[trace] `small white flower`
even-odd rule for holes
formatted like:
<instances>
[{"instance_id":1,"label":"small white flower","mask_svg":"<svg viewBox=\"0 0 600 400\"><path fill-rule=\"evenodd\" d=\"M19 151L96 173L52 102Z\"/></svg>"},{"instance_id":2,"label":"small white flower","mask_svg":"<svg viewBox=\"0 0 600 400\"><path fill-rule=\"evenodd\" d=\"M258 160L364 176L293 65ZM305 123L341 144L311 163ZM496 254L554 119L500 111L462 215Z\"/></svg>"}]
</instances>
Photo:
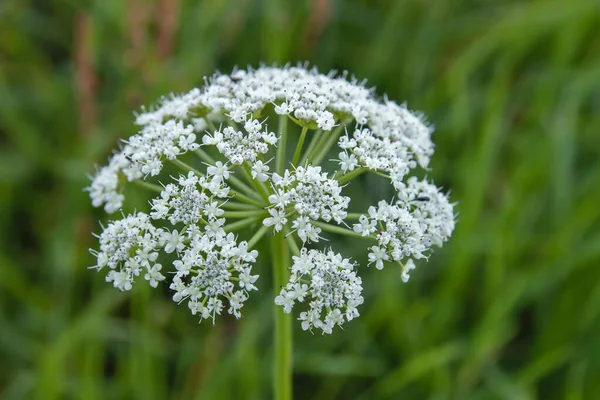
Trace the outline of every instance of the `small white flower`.
<instances>
[{"instance_id":1,"label":"small white flower","mask_svg":"<svg viewBox=\"0 0 600 400\"><path fill-rule=\"evenodd\" d=\"M329 131L333 128L335 124L335 120L334 119L333 114L327 111L323 111L316 121L318 125L318 127L324 131Z\"/></svg>"},{"instance_id":2,"label":"small white flower","mask_svg":"<svg viewBox=\"0 0 600 400\"><path fill-rule=\"evenodd\" d=\"M162 268L162 264L155 264L153 267L149 268L147 272L144 277L144 279L149 281L150 285L151 286L155 288L157 287L159 281L161 281L165 279L165 278L160 272Z\"/></svg>"},{"instance_id":3,"label":"small white flower","mask_svg":"<svg viewBox=\"0 0 600 400\"><path fill-rule=\"evenodd\" d=\"M275 104L274 109L277 114L281 115L285 115L290 114L293 110L293 109L288 103L284 102L280 103L282 104L276 105Z\"/></svg>"},{"instance_id":4,"label":"small white flower","mask_svg":"<svg viewBox=\"0 0 600 400\"><path fill-rule=\"evenodd\" d=\"M252 166L252 178L256 179L261 182L265 182L268 178L268 175L266 174L269 170L269 166L265 164L263 164L263 162L259 160L255 162Z\"/></svg>"},{"instance_id":5,"label":"small white flower","mask_svg":"<svg viewBox=\"0 0 600 400\"><path fill-rule=\"evenodd\" d=\"M216 180L217 182L221 182L225 179L229 179L230 173L226 165L224 165L221 161L217 161L214 166L209 166L207 169L207 175L213 177L213 180Z\"/></svg>"},{"instance_id":6,"label":"small white flower","mask_svg":"<svg viewBox=\"0 0 600 400\"><path fill-rule=\"evenodd\" d=\"M275 173L272 176L272 180L274 184L275 185L281 188L285 188L289 186L295 181L295 177L289 170L285 170L284 175L283 177Z\"/></svg>"},{"instance_id":7,"label":"small white flower","mask_svg":"<svg viewBox=\"0 0 600 400\"><path fill-rule=\"evenodd\" d=\"M161 242L164 243L166 253L171 253L176 250L181 251L184 247L184 238L179 234L177 230L173 230L172 232L164 232Z\"/></svg>"},{"instance_id":8,"label":"small white flower","mask_svg":"<svg viewBox=\"0 0 600 400\"><path fill-rule=\"evenodd\" d=\"M369 264L375 262L376 266L376 268L380 270L383 269L384 264L384 260L385 261L389 260L389 256L387 254L385 250L377 246L371 246L371 251L368 255L369 259Z\"/></svg>"},{"instance_id":9,"label":"small white flower","mask_svg":"<svg viewBox=\"0 0 600 400\"><path fill-rule=\"evenodd\" d=\"M239 319L241 315L240 309L242 308L244 302L249 297L242 291L238 291L230 296L229 301L230 307L228 310L229 313Z\"/></svg>"},{"instance_id":10,"label":"small white flower","mask_svg":"<svg viewBox=\"0 0 600 400\"><path fill-rule=\"evenodd\" d=\"M309 288L307 284L299 283L295 283L292 288L291 294L294 299L299 301L300 302L304 301L304 297L308 294Z\"/></svg>"},{"instance_id":11,"label":"small white flower","mask_svg":"<svg viewBox=\"0 0 600 400\"><path fill-rule=\"evenodd\" d=\"M285 290L282 290L280 295L276 296L274 301L276 305L279 305L284 307L284 312L286 313L290 313L293 307L295 298L293 292L289 292Z\"/></svg>"},{"instance_id":12,"label":"small white flower","mask_svg":"<svg viewBox=\"0 0 600 400\"><path fill-rule=\"evenodd\" d=\"M205 145L218 145L222 142L224 137L221 131L215 131L212 135L207 133L207 134L202 137L202 140Z\"/></svg>"},{"instance_id":13,"label":"small white flower","mask_svg":"<svg viewBox=\"0 0 600 400\"><path fill-rule=\"evenodd\" d=\"M261 127L261 123L258 120L254 119L249 119L245 122L244 127L244 129L249 133L256 133L260 131L262 126Z\"/></svg>"},{"instance_id":14,"label":"small white flower","mask_svg":"<svg viewBox=\"0 0 600 400\"><path fill-rule=\"evenodd\" d=\"M356 233L360 233L363 236L368 236L376 231L377 220L370 220L364 215L359 216L359 224L354 224L353 229Z\"/></svg>"},{"instance_id":15,"label":"small white flower","mask_svg":"<svg viewBox=\"0 0 600 400\"><path fill-rule=\"evenodd\" d=\"M224 214L224 210L220 208L219 207L219 203L215 201L208 203L204 206L204 214L209 218L217 218L223 215Z\"/></svg>"},{"instance_id":16,"label":"small white flower","mask_svg":"<svg viewBox=\"0 0 600 400\"><path fill-rule=\"evenodd\" d=\"M239 277L240 281L240 287L247 290L248 291L254 290L258 290L256 286L254 284L258 278L258 275L250 275L250 268L244 270L240 273Z\"/></svg>"},{"instance_id":17,"label":"small white flower","mask_svg":"<svg viewBox=\"0 0 600 400\"><path fill-rule=\"evenodd\" d=\"M285 212L278 210L274 208L269 209L269 213L272 217L268 217L263 220L263 224L266 226L274 226L275 232L279 232L283 229L283 225L287 223L287 219L285 216Z\"/></svg>"},{"instance_id":18,"label":"small white flower","mask_svg":"<svg viewBox=\"0 0 600 400\"><path fill-rule=\"evenodd\" d=\"M401 276L402 280L406 283L409 279L410 277L409 272L413 269L415 269L415 265L413 260L412 259L408 259L403 268Z\"/></svg>"},{"instance_id":19,"label":"small white flower","mask_svg":"<svg viewBox=\"0 0 600 400\"><path fill-rule=\"evenodd\" d=\"M276 207L280 208L284 208L286 206L290 203L290 194L285 192L282 190L275 190L275 193L270 195L268 198L269 202Z\"/></svg>"},{"instance_id":20,"label":"small white flower","mask_svg":"<svg viewBox=\"0 0 600 400\"><path fill-rule=\"evenodd\" d=\"M352 171L353 171L358 164L358 162L355 155L353 154L348 155L346 152L340 152L338 156L339 156L339 161L340 167L343 172Z\"/></svg>"},{"instance_id":21,"label":"small white flower","mask_svg":"<svg viewBox=\"0 0 600 400\"><path fill-rule=\"evenodd\" d=\"M131 275L128 271L111 271L107 274L106 281L109 282L113 282L113 286L118 289L122 291L128 291L132 289L133 279Z\"/></svg>"}]
</instances>

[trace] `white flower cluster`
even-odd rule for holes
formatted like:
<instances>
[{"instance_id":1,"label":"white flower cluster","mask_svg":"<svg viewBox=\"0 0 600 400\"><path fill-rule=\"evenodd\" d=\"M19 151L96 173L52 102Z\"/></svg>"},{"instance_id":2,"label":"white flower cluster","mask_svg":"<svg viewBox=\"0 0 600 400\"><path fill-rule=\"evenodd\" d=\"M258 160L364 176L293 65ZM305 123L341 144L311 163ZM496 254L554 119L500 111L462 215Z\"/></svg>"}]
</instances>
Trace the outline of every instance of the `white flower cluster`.
<instances>
[{"instance_id":1,"label":"white flower cluster","mask_svg":"<svg viewBox=\"0 0 600 400\"><path fill-rule=\"evenodd\" d=\"M269 148L277 142L277 138L274 133L267 130L262 131L263 125L256 119L249 118L244 124L244 131L238 130L232 126L228 126L222 129L216 131L211 135L207 133L202 139L205 145L215 145L221 154L223 154L232 164L237 165L242 164L245 160L252 163L256 162L259 156L268 152Z\"/></svg>"},{"instance_id":2,"label":"white flower cluster","mask_svg":"<svg viewBox=\"0 0 600 400\"><path fill-rule=\"evenodd\" d=\"M354 134L355 147L354 151L362 164L372 169L382 169L397 177L403 176L408 168L416 165L409 160L408 154L413 154L421 166L426 167L433 152L433 144L430 139L432 128L425 123L422 117L391 101L379 102L371 91L355 80L347 81L346 76L322 75L315 69L262 67L256 70L238 70L230 76L218 74L211 78L208 85L201 90L196 88L185 94L162 99L158 107L144 111L136 117L136 123L143 126L139 133L131 137L123 151L113 157L108 166L99 171L89 189L94 206L106 204L105 209L110 213L118 210L124 200L117 190L119 172L124 173L129 181L142 178L149 174L153 176L160 172L163 158L170 159L197 146L193 125L183 125L182 120L191 119L203 112L208 120L216 121L227 115L234 123L244 123L244 132L234 127L229 126L205 136L202 143L216 145L233 165L245 161L255 161L258 154L262 154L277 141L276 136L251 116L260 111L267 105L274 104L276 114L291 116L303 123L328 131L338 122L353 118L359 126L369 126L368 134L359 129Z\"/></svg>"},{"instance_id":3,"label":"white flower cluster","mask_svg":"<svg viewBox=\"0 0 600 400\"><path fill-rule=\"evenodd\" d=\"M105 267L110 268L105 281L112 282L114 286L120 290L130 290L135 278L145 271L145 277L153 287L157 287L157 282L163 280L164 276L160 272L163 267L155 262L158 256L159 243L162 239L164 231L153 226L148 215L143 213L136 213L120 220L109 223L99 237L100 250L92 252L97 258L97 264L92 267L99 270Z\"/></svg>"},{"instance_id":4,"label":"white flower cluster","mask_svg":"<svg viewBox=\"0 0 600 400\"><path fill-rule=\"evenodd\" d=\"M146 108L142 106L142 113L136 115L135 125L142 125L140 126L162 123L165 119L172 118L181 120L189 117L190 111L193 108L201 106L202 103L199 101L201 93L201 89L195 88L185 94L179 95L170 94L170 96L161 98L159 102L161 107L154 107L150 110L146 110Z\"/></svg>"},{"instance_id":5,"label":"white flower cluster","mask_svg":"<svg viewBox=\"0 0 600 400\"><path fill-rule=\"evenodd\" d=\"M99 171L88 189L94 206L105 204L105 211L109 213L115 212L121 208L124 197L118 192L119 176L122 172L128 181L140 179L148 175L155 176L159 174L163 167L163 159L173 160L179 155L198 148L199 144L195 142L196 138L192 125L185 126L181 121L169 120L163 124L156 122L144 126L138 134L131 137L128 141L124 141L124 147L120 152L112 157L108 165Z\"/></svg>"},{"instance_id":6,"label":"white flower cluster","mask_svg":"<svg viewBox=\"0 0 600 400\"><path fill-rule=\"evenodd\" d=\"M289 313L295 303L308 299L310 309L299 315L304 329L320 328L324 333L358 316L362 286L353 263L332 251L307 250L306 246L322 239L323 231L361 237L377 241L368 251L369 264L381 270L387 261L402 264L401 279L407 282L415 260L427 257L433 245L440 246L449 238L454 228L453 203L431 183L407 176L418 166L426 169L435 148L430 138L432 130L421 115L391 101L379 99L362 82L332 73L324 76L314 69L285 66L233 71L231 75L215 74L202 89L163 98L155 107L144 109L135 117L140 130L126 141L105 167L99 169L88 189L93 205L111 213L119 210L125 201L121 185L127 181L148 180L140 185L161 192L152 202L149 215L139 212L109 224L101 235L96 268L110 267L106 279L122 290L130 290L136 276L143 274L153 287L169 276L175 302L186 302L193 313L205 319L227 312L239 318L241 309L258 276L251 274L251 264L255 263L258 253L251 249L271 227L276 237L302 242L299 256L295 257L290 280L275 300ZM342 194L344 185L360 174L369 172L388 178L395 193L393 202L381 201L364 215L348 214L350 198ZM155 184L166 160L191 172L162 187ZM318 164L333 146L337 148L339 171L328 174ZM290 120L302 134L290 164L285 143L294 143L293 130L285 130ZM232 231L249 227L256 223L263 223L250 240L238 242ZM177 255L171 274L161 275L162 265L157 262L160 253ZM184 163L191 155L178 159L187 152L199 157L194 165ZM305 137L312 138L307 150L303 148ZM226 217L240 219L228 226ZM279 119L279 129L275 130L272 119ZM207 165L203 172L197 169L200 163ZM296 160L308 160L299 166Z\"/></svg>"},{"instance_id":7,"label":"white flower cluster","mask_svg":"<svg viewBox=\"0 0 600 400\"><path fill-rule=\"evenodd\" d=\"M362 215L353 228L355 232L367 236L377 233L376 238L379 245L370 247L369 259L370 263L375 263L376 269L382 269L385 261L391 260L402 263L408 257L403 269L402 278L405 282L409 279L408 272L415 267L412 258L419 259L426 257L425 253L434 245L441 246L450 236L454 228L454 220L453 207L446 196L435 186L425 181L418 181L416 177L411 177L398 193L399 198L395 204L389 204L384 201L380 201L377 207L369 207L368 215ZM382 230L378 232L380 226L384 226Z\"/></svg>"},{"instance_id":8,"label":"white flower cluster","mask_svg":"<svg viewBox=\"0 0 600 400\"><path fill-rule=\"evenodd\" d=\"M360 316L357 307L363 303L361 278L356 275L353 263L330 250L325 252L303 248L300 255L293 257L293 264L289 282L275 299L275 304L283 306L284 312L289 313L296 303L309 302L309 310L301 312L299 319L302 323L302 330L310 330L314 327L320 329L325 333L330 334L336 325L341 326L346 322Z\"/></svg>"},{"instance_id":9,"label":"white flower cluster","mask_svg":"<svg viewBox=\"0 0 600 400\"><path fill-rule=\"evenodd\" d=\"M216 178L209 180L204 177L198 177L192 171L186 176L180 176L178 180L178 185L174 184L170 184L166 185L160 196L152 201L152 210L151 217L154 219L168 219L172 225L182 223L186 225L199 222L203 216L212 221L223 214L223 210L219 208L219 204L214 197L221 198L227 197L229 192L229 188L222 179Z\"/></svg>"},{"instance_id":10,"label":"white flower cluster","mask_svg":"<svg viewBox=\"0 0 600 400\"><path fill-rule=\"evenodd\" d=\"M338 224L342 224L347 215L346 211L350 201L349 197L341 195L342 188L337 180L328 178L327 174L321 171L321 167L305 167L299 166L293 171L286 170L283 177L275 173L272 176L273 194L268 197L272 207L269 211L272 216L264 220L264 226L274 226L276 232L282 230L284 225L287 221L286 215L288 207L292 207L297 216L293 222L292 228L298 235L303 242L318 242L321 229L312 225L310 221L321 219L327 222L334 219Z\"/></svg>"},{"instance_id":11,"label":"white flower cluster","mask_svg":"<svg viewBox=\"0 0 600 400\"><path fill-rule=\"evenodd\" d=\"M371 170L376 170L388 173L392 183L396 189L399 189L405 176L411 168L415 168L417 164L411 158L405 143L392 137L383 137L372 134L371 130L367 128L355 130L351 138L347 136L342 136L338 143L339 147L344 150L340 155L340 164L343 171L352 170L358 165L363 166Z\"/></svg>"},{"instance_id":12,"label":"white flower cluster","mask_svg":"<svg viewBox=\"0 0 600 400\"><path fill-rule=\"evenodd\" d=\"M220 226L224 220L220 219L212 222L202 231L195 225L191 225L185 229L180 240L181 246L178 250L181 257L173 263L177 269L169 288L175 292L173 300L178 303L186 301L193 315L199 314L201 319L213 318L213 322L216 315L220 315L226 307L223 300L227 301L229 306L227 311L237 318L241 317L240 309L248 298L248 292L257 289L254 283L257 279L258 275L251 275L251 267L250 263L254 263L258 254L257 250L247 251L247 242L237 244L233 233L226 234Z\"/></svg>"},{"instance_id":13,"label":"white flower cluster","mask_svg":"<svg viewBox=\"0 0 600 400\"><path fill-rule=\"evenodd\" d=\"M427 239L427 245L435 245L440 247L450 238L455 226L455 221L453 208L453 204L449 202L448 196L443 193L435 185L424 180L420 181L415 177L410 177L405 185L398 192L398 203L403 203L406 207L410 204L413 208L413 217L419 220L424 228L424 233Z\"/></svg>"},{"instance_id":14,"label":"white flower cluster","mask_svg":"<svg viewBox=\"0 0 600 400\"><path fill-rule=\"evenodd\" d=\"M223 179L229 175L227 169L221 164L207 167L207 173L211 178L199 177L193 172L179 178L176 185L171 183L165 187L159 198L153 200L152 219L167 219L173 225L180 223L186 225L180 234L177 230L164 234L165 253L176 251L180 258L173 262L176 271L169 289L176 291L172 299L178 303L186 301L192 313L200 315L201 319L212 318L213 322L216 315L220 315L226 307L224 300L229 304L227 311L238 319L241 315L240 310L248 296L248 292L257 288L252 284L257 280L258 275L251 275L251 264L256 261L257 251L247 251L247 242L242 242L238 245L233 233L226 234L224 228L225 218L221 218L224 213L219 200L227 196L230 190Z\"/></svg>"},{"instance_id":15,"label":"white flower cluster","mask_svg":"<svg viewBox=\"0 0 600 400\"><path fill-rule=\"evenodd\" d=\"M137 213L110 223L100 235L100 252L93 252L97 259L97 264L94 268L101 269L107 265L110 269L105 279L121 290L130 290L136 276L145 271L145 277L153 288L166 277L160 273L162 265L155 262L160 252L175 253L180 257L173 262L174 274L170 287L175 293L172 299L178 303L186 300L193 314L199 314L201 319L214 318L226 308L224 301L228 302L228 312L237 318L241 316L240 310L250 291L256 289L254 283L259 276L251 274L251 263L256 262L257 251L248 251L246 242L237 243L233 233L226 234L224 229L225 219L220 217L224 214L219 199L227 196L229 189L220 175L216 174L210 180L190 172L187 176L180 176L175 183L166 185L160 196L152 201L152 214ZM172 225L183 224L182 232L154 227L150 220L167 221Z\"/></svg>"},{"instance_id":16,"label":"white flower cluster","mask_svg":"<svg viewBox=\"0 0 600 400\"><path fill-rule=\"evenodd\" d=\"M104 205L104 210L108 213L114 213L120 209L124 200L124 195L119 192L119 172L129 166L130 162L124 154L120 153L112 157L108 165L100 169L90 185L87 189L90 193L93 207L99 207Z\"/></svg>"}]
</instances>

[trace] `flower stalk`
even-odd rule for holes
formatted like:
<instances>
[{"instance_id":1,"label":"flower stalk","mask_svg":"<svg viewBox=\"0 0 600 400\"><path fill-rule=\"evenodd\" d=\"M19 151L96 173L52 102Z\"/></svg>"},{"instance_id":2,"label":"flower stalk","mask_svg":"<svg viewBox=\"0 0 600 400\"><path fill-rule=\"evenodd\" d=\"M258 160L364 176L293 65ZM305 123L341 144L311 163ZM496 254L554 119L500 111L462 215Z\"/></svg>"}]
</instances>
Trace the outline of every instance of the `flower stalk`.
<instances>
[{"instance_id":1,"label":"flower stalk","mask_svg":"<svg viewBox=\"0 0 600 400\"><path fill-rule=\"evenodd\" d=\"M301 135L294 154L292 162L292 165L298 165L298 163L303 146L308 129L309 128L305 126L302 130Z\"/></svg>"},{"instance_id":2,"label":"flower stalk","mask_svg":"<svg viewBox=\"0 0 600 400\"><path fill-rule=\"evenodd\" d=\"M276 158L276 172L280 175L282 175L285 169L285 155L287 140L287 129L288 119L287 115L280 115L279 120L278 133L279 131L280 136L277 149Z\"/></svg>"},{"instance_id":3,"label":"flower stalk","mask_svg":"<svg viewBox=\"0 0 600 400\"><path fill-rule=\"evenodd\" d=\"M274 347L275 351L273 369L274 398L277 400L292 400L292 378L293 372L292 367L293 363L292 356L292 321L290 313L285 313L280 307L274 307L274 322L275 326L274 339ZM271 255L271 262L274 276L273 283L274 293L278 293L287 283L289 278L289 253L288 244L283 233L280 232L269 239Z\"/></svg>"}]
</instances>

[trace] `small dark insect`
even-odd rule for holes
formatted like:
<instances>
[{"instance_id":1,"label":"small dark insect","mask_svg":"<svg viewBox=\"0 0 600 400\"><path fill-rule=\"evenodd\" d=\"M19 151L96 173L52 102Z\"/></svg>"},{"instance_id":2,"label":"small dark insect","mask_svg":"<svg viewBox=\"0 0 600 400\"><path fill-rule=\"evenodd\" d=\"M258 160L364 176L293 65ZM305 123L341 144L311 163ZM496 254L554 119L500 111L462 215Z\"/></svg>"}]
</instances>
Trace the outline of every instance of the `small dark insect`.
<instances>
[{"instance_id":1,"label":"small dark insect","mask_svg":"<svg viewBox=\"0 0 600 400\"><path fill-rule=\"evenodd\" d=\"M242 78L238 76L231 76L230 78L233 82L237 82L241 80Z\"/></svg>"},{"instance_id":2,"label":"small dark insect","mask_svg":"<svg viewBox=\"0 0 600 400\"><path fill-rule=\"evenodd\" d=\"M423 197L418 197L413 200L416 201L424 201L422 202L430 201L430 198L426 196L421 196Z\"/></svg>"}]
</instances>

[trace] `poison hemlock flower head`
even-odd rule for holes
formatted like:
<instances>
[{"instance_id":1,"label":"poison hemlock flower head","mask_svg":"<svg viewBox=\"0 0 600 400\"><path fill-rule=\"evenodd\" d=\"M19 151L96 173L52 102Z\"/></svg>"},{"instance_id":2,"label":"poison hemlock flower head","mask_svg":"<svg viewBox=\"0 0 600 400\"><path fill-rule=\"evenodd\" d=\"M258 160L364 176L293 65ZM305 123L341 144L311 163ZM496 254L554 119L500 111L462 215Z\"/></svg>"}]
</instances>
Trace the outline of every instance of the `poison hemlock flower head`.
<instances>
[{"instance_id":1,"label":"poison hemlock flower head","mask_svg":"<svg viewBox=\"0 0 600 400\"><path fill-rule=\"evenodd\" d=\"M380 269L399 264L398 279L407 283L416 261L429 257L433 246L442 246L454 229L453 203L433 183L408 175L418 167L426 169L435 148L431 140L432 127L425 122L423 116L391 101L378 99L370 88L344 74L321 74L315 69L264 66L254 70L235 70L231 75L217 74L207 80L206 86L160 99L158 104L135 115L139 132L122 142L122 146L96 174L88 188L93 205L113 214L121 209L126 199L121 188L131 181L156 192L147 213L139 211L109 222L99 235L99 250L91 250L97 260L94 268L106 271L106 280L120 290L130 290L136 281L145 280L153 287L166 280L176 303L183 303L203 321L227 312L239 319L244 302L261 286L253 267L260 255L254 247L266 234L284 239L292 252L291 267L274 300L288 314L296 307L303 308L297 317L304 330L320 329L325 334L359 316L358 308L363 302L360 269L370 266ZM364 173L377 174L389 182L392 195L358 214L348 212L352 200L343 189L354 179ZM365 245L367 264L362 266L330 248L319 250L316 246L336 233L370 241ZM254 227L254 235L243 240L244 228ZM337 169L326 169L322 161L331 160Z\"/></svg>"}]
</instances>

